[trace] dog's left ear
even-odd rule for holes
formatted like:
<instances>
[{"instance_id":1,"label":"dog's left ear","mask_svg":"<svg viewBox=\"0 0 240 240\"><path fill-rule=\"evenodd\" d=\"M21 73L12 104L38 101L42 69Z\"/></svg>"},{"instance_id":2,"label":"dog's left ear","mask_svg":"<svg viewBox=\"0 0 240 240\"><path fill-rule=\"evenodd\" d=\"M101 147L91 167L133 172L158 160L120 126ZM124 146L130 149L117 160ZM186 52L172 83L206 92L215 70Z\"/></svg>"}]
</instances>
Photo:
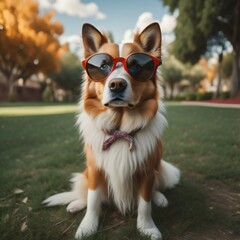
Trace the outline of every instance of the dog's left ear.
<instances>
[{"instance_id":1,"label":"dog's left ear","mask_svg":"<svg viewBox=\"0 0 240 240\"><path fill-rule=\"evenodd\" d=\"M159 24L156 22L147 26L140 34L136 34L134 40L134 41L142 47L144 51L150 53L158 55L158 56L155 57L160 57L161 51L161 41L162 43L161 30Z\"/></svg>"},{"instance_id":2,"label":"dog's left ear","mask_svg":"<svg viewBox=\"0 0 240 240\"><path fill-rule=\"evenodd\" d=\"M107 38L97 29L95 27L88 23L85 23L82 28L82 37L83 41L85 58L97 52L98 50L103 44L108 42Z\"/></svg>"}]
</instances>

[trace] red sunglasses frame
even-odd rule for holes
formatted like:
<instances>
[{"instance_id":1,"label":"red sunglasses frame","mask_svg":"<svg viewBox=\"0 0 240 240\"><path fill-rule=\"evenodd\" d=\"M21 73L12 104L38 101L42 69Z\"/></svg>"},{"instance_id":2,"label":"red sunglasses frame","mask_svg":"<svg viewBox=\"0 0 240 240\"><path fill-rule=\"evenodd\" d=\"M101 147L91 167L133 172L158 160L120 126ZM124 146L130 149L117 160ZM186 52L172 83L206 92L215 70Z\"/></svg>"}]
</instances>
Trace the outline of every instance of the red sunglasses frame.
<instances>
[{"instance_id":1,"label":"red sunglasses frame","mask_svg":"<svg viewBox=\"0 0 240 240\"><path fill-rule=\"evenodd\" d=\"M112 60L113 63L111 71L109 72L107 76L102 79L98 80L91 79L96 82L98 82L105 81L112 72L116 69L117 63L121 62L123 64L124 68L129 75L134 79L134 78L129 72L126 64L129 57L130 57L133 55L142 54L140 55L145 55L149 57L153 60L154 65L154 69L152 75L146 80L143 81L147 81L151 79L155 73L159 65L160 66L162 63L163 62L159 59L148 54L144 53L133 53L129 55L125 58L122 57L114 58L109 54L105 53L97 53L90 56L84 60L83 59L82 64L88 75L91 78L88 72L87 68L87 64L88 60L97 55L105 55L109 56Z\"/></svg>"}]
</instances>

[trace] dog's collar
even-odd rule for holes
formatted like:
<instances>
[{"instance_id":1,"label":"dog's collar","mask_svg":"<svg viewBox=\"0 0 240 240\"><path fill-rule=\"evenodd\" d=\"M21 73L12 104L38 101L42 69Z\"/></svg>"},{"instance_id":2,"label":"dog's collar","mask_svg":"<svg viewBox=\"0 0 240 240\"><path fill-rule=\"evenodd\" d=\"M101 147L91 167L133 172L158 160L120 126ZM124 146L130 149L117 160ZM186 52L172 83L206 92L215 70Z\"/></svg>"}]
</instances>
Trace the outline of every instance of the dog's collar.
<instances>
[{"instance_id":1,"label":"dog's collar","mask_svg":"<svg viewBox=\"0 0 240 240\"><path fill-rule=\"evenodd\" d=\"M129 142L129 150L131 151L135 150L136 147L134 141L134 135L142 128L139 128L129 133L125 132L126 131L114 130L109 130L103 129L103 131L105 134L111 136L108 139L103 142L102 149L104 151L111 147L112 144L119 139L123 139Z\"/></svg>"}]
</instances>

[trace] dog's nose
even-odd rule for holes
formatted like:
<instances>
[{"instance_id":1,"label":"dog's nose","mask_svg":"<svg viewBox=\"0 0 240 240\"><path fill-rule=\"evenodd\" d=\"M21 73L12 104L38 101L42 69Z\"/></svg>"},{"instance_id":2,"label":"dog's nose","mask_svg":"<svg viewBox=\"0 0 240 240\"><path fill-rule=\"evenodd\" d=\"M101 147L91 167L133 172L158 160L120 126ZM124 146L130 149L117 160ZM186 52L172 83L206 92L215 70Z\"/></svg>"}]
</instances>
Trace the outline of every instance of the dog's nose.
<instances>
[{"instance_id":1,"label":"dog's nose","mask_svg":"<svg viewBox=\"0 0 240 240\"><path fill-rule=\"evenodd\" d=\"M127 84L126 80L125 80L121 78L114 78L116 79L112 79L108 84L108 86L111 92L115 92L119 93L124 91L126 89L127 85Z\"/></svg>"}]
</instances>

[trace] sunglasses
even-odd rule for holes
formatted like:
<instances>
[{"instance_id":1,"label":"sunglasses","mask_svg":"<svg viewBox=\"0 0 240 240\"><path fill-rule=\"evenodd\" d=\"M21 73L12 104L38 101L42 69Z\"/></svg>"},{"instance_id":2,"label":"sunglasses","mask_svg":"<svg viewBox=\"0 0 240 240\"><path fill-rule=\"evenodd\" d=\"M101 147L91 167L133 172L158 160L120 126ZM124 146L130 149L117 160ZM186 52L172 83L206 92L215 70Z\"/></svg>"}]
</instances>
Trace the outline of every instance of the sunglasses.
<instances>
[{"instance_id":1,"label":"sunglasses","mask_svg":"<svg viewBox=\"0 0 240 240\"><path fill-rule=\"evenodd\" d=\"M88 75L93 81L102 81L106 80L109 75L116 69L117 63L121 62L123 64L124 68L130 75L134 79L138 81L147 81L151 79L155 73L159 65L161 65L161 60L150 55L143 53L135 53L131 54L126 58L114 58L110 55L105 53L97 53L82 61L82 64Z\"/></svg>"}]
</instances>

